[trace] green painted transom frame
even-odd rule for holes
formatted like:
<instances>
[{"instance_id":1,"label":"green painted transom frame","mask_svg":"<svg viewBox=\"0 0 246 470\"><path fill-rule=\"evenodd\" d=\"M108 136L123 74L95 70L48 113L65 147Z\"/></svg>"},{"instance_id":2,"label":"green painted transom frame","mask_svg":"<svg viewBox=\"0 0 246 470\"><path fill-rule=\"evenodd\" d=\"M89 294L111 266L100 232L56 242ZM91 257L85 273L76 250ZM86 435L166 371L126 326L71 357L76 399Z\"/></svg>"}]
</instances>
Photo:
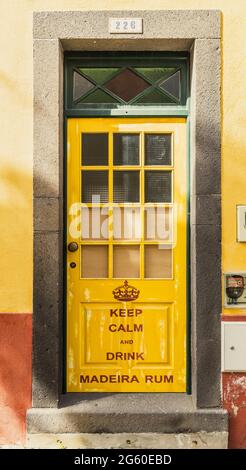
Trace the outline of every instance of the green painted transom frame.
<instances>
[{"instance_id":1,"label":"green painted transom frame","mask_svg":"<svg viewBox=\"0 0 246 470\"><path fill-rule=\"evenodd\" d=\"M166 53L139 53L109 53L105 54L91 53L69 54L65 55L65 110L69 115L71 111L82 111L90 113L99 110L103 113L112 110L128 107L174 107L185 106L188 98L188 55L184 53L173 55Z\"/></svg>"}]
</instances>

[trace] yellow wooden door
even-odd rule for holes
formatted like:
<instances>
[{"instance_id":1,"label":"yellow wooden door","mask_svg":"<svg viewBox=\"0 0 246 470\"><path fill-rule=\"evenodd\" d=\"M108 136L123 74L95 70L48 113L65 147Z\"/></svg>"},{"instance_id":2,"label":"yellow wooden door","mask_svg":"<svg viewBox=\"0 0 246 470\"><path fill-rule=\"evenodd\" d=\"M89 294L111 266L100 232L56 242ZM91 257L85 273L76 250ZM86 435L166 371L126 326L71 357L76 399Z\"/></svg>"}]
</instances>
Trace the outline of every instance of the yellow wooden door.
<instances>
[{"instance_id":1,"label":"yellow wooden door","mask_svg":"<svg viewBox=\"0 0 246 470\"><path fill-rule=\"evenodd\" d=\"M67 392L185 392L186 388L186 204L187 193L186 162L186 119L180 118L70 118L68 124L67 180Z\"/></svg>"}]
</instances>

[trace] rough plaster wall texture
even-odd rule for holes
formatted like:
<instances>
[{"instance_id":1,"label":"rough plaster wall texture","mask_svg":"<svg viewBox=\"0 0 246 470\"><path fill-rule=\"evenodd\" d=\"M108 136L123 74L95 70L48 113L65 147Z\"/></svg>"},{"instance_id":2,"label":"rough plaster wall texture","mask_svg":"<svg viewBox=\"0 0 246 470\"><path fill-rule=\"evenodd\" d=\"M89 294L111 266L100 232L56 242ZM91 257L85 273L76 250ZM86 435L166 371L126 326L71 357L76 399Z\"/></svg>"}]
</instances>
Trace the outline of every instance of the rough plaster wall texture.
<instances>
[{"instance_id":1,"label":"rough plaster wall texture","mask_svg":"<svg viewBox=\"0 0 246 470\"><path fill-rule=\"evenodd\" d=\"M73 12L61 14L63 12L53 13L52 18L47 14L44 22L44 13L36 13L33 31L34 38L43 39L76 39L80 37L83 29L83 38L108 39L115 40L114 36L108 32L108 15L106 10L97 12L96 18L92 11L88 11L85 16L83 12L76 12L76 18ZM191 26L193 31L194 37L209 38L220 37L220 18L205 11L201 11L198 18L196 12L183 10L182 17L183 21L181 20L180 11L166 11L162 7L158 19L156 16L156 12L146 11L142 7L140 12L131 8L130 13L139 14L143 18L144 24L144 35L148 38L153 38L158 37L163 24L165 24L165 34L162 36L172 39L177 39L177 22L180 26L178 38L190 38L190 32ZM126 14L124 10L120 10L114 3L114 15L121 17ZM126 38L133 39L137 37L133 34L128 34ZM117 38L125 38L125 34L118 34ZM168 15L168 21L165 21L164 15ZM137 36L140 40L142 36Z\"/></svg>"}]
</instances>

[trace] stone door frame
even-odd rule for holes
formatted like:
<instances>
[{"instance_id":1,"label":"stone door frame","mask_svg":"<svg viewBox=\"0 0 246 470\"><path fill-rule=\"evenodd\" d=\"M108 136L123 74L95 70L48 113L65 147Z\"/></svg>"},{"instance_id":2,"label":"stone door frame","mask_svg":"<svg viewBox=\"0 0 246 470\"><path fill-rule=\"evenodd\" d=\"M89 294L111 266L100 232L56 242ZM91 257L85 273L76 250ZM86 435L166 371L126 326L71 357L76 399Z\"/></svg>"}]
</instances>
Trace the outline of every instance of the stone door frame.
<instances>
[{"instance_id":1,"label":"stone door frame","mask_svg":"<svg viewBox=\"0 0 246 470\"><path fill-rule=\"evenodd\" d=\"M143 34L110 35L108 31L108 21L110 17L126 17L126 11L87 11L35 12L33 33L34 41L34 282L33 343L33 408L57 408L63 396L64 336L63 317L64 293L64 239L63 222L64 200L64 149L63 80L63 51L189 51L191 59L190 144L191 175L190 202L191 216L190 239L191 316L192 398L196 408L219 408L221 400L220 392L221 376L221 320L221 152L221 12L214 10L127 11L127 17L143 17L144 27Z\"/></svg>"}]
</instances>

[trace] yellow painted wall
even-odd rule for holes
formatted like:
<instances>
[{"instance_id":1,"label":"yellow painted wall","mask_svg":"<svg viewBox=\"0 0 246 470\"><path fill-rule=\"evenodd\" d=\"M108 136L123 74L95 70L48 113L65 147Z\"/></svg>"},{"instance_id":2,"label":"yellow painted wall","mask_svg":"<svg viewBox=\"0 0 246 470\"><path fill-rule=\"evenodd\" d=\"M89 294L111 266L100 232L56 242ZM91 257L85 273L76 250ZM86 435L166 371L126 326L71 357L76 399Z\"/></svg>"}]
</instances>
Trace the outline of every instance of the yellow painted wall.
<instances>
[{"instance_id":1,"label":"yellow painted wall","mask_svg":"<svg viewBox=\"0 0 246 470\"><path fill-rule=\"evenodd\" d=\"M246 245L236 243L236 220L235 205L246 202L246 104L245 96L246 56L245 28L246 0L155 0L152 4L147 0L68 0L1 0L0 5L0 16L1 20L0 37L1 50L0 69L0 212L1 233L0 254L0 312L32 312L32 152L32 24L32 12L38 10L141 9L220 9L223 13L223 143L222 163L223 217L223 271L238 269L246 271Z\"/></svg>"}]
</instances>

